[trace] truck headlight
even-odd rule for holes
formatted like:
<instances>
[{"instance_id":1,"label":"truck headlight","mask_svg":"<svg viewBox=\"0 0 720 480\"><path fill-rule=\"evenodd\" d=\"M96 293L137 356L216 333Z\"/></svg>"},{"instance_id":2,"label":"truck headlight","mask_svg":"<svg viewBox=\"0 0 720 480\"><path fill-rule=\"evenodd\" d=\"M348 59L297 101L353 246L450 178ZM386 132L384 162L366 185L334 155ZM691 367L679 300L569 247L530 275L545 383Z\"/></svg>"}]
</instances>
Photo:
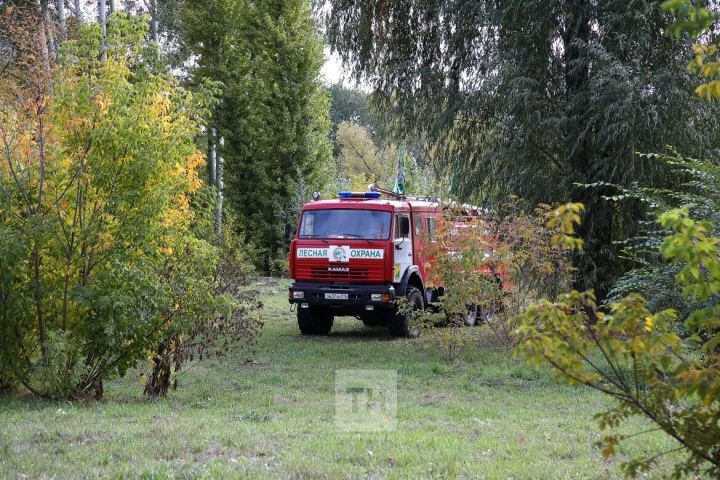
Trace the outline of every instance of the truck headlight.
<instances>
[{"instance_id":1,"label":"truck headlight","mask_svg":"<svg viewBox=\"0 0 720 480\"><path fill-rule=\"evenodd\" d=\"M382 301L383 294L371 294L371 301L378 302Z\"/></svg>"},{"instance_id":2,"label":"truck headlight","mask_svg":"<svg viewBox=\"0 0 720 480\"><path fill-rule=\"evenodd\" d=\"M296 299L303 299L304 297L304 292L302 291L294 291L293 294L293 298Z\"/></svg>"}]
</instances>

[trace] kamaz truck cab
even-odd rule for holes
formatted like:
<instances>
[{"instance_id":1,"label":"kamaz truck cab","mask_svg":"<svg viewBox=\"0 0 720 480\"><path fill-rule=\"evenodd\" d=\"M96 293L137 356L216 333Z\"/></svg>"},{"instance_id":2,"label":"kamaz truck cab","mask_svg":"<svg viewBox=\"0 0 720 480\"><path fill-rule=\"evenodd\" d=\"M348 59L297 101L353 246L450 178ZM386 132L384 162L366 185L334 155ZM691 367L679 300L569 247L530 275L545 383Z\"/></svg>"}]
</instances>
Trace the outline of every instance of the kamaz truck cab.
<instances>
[{"instance_id":1,"label":"kamaz truck cab","mask_svg":"<svg viewBox=\"0 0 720 480\"><path fill-rule=\"evenodd\" d=\"M326 334L330 332L335 316L356 316L369 326L386 324L392 336L408 336L408 319L397 311L396 300L405 296L413 308L423 309L430 300L432 290L425 283L428 277L424 260L429 244L434 241L436 221L442 210L437 201L403 197L384 199L379 191L365 192L341 192L337 199L312 201L304 206L298 220L296 237L292 240L289 255L290 275L294 281L289 288L289 302L297 305L298 324L302 334Z\"/></svg>"}]
</instances>

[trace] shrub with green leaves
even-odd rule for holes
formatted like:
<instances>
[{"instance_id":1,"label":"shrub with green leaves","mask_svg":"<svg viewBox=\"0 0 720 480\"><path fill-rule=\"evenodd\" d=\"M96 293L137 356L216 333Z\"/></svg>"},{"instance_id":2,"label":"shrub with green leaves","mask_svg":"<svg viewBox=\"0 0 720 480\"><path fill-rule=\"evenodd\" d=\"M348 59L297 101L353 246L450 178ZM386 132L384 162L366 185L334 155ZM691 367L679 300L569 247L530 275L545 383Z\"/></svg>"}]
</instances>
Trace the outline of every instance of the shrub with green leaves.
<instances>
[{"instance_id":1,"label":"shrub with green leaves","mask_svg":"<svg viewBox=\"0 0 720 480\"><path fill-rule=\"evenodd\" d=\"M76 39L63 42L58 61L38 49L44 26L16 9L8 9L2 21L15 47L15 60L0 81L0 253L0 364L3 373L38 395L56 398L102 392L102 381L114 374L122 374L155 352L165 340L216 314L216 271L219 250L192 231L195 214L189 203L201 184L197 171L204 161L195 144L200 119L209 105L204 95L191 95L155 66L153 46L146 44L147 19L115 14L107 24L106 61L99 56L101 31L97 24L81 25Z\"/></svg>"},{"instance_id":2,"label":"shrub with green leaves","mask_svg":"<svg viewBox=\"0 0 720 480\"><path fill-rule=\"evenodd\" d=\"M554 234L565 227L547 204L538 206L533 216L521 213L516 203L503 205L499 212L470 216L461 208L447 208L437 228L436 240L430 247L429 266L444 290L441 300L441 310L446 316L450 330L442 333L443 343L450 352L457 352L462 339L457 330L463 323L469 309L477 308L477 322L484 322L491 329L498 344L509 345L514 342L512 332L516 326L515 315L532 301L544 297L553 298L570 287L573 270L567 250L553 243ZM575 215L579 214L579 205L569 205Z\"/></svg>"},{"instance_id":3,"label":"shrub with green leaves","mask_svg":"<svg viewBox=\"0 0 720 480\"><path fill-rule=\"evenodd\" d=\"M679 443L676 450L686 451L687 456L675 465L674 476L703 473L716 477L720 474L720 400L720 306L717 302L692 310L684 324L690 335L683 340L674 330L678 312L669 308L653 314L642 295L632 294L599 309L592 292L573 292L563 295L554 303L546 300L532 305L519 316L520 325L516 332L519 343L518 352L534 364L550 363L560 378L572 385L585 384L616 399L615 406L598 417L601 428L614 428L631 416L644 416ZM717 295L720 290L720 239L711 235L712 226L709 222L692 220L686 207L662 214L659 224L672 232L663 242L660 251L667 261L678 265L677 288L699 305ZM623 466L630 477L649 470L665 452L649 452L646 456L629 461ZM614 454L617 444L636 435L609 434L602 437L603 455Z\"/></svg>"},{"instance_id":4,"label":"shrub with green leaves","mask_svg":"<svg viewBox=\"0 0 720 480\"><path fill-rule=\"evenodd\" d=\"M671 151L665 154L639 154L658 164L658 168L666 171L666 181L649 186L637 185L625 188L615 186L618 192L608 199L617 202L639 202L647 208L647 218L638 222L638 234L627 240L620 242L623 255L634 267L620 277L613 286L607 299L608 303L614 302L633 292L642 293L647 300L651 312L667 308L677 309L681 321L698 306L696 299L686 297L676 288L675 277L680 269L680 265L667 261L660 254L659 248L665 238L671 232L656 222L662 214L687 204L691 217L709 220L717 225L720 220L720 168L712 161L688 158Z\"/></svg>"}]
</instances>

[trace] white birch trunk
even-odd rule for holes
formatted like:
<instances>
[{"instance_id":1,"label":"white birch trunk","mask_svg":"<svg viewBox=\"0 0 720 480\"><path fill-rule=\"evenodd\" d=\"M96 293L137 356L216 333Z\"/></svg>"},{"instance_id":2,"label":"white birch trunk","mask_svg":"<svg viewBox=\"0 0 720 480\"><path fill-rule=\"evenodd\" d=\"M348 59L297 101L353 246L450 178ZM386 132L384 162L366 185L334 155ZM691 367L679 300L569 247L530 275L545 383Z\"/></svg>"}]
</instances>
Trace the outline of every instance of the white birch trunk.
<instances>
[{"instance_id":1,"label":"white birch trunk","mask_svg":"<svg viewBox=\"0 0 720 480\"><path fill-rule=\"evenodd\" d=\"M109 14L111 14L115 13L116 9L116 1L114 0L110 0L109 3Z\"/></svg>"},{"instance_id":2,"label":"white birch trunk","mask_svg":"<svg viewBox=\"0 0 720 480\"><path fill-rule=\"evenodd\" d=\"M214 128L210 128L208 134L208 175L209 179L208 182L210 186L215 186L217 178L216 173L217 158L216 155L216 131Z\"/></svg>"},{"instance_id":3,"label":"white birch trunk","mask_svg":"<svg viewBox=\"0 0 720 480\"><path fill-rule=\"evenodd\" d=\"M65 4L65 0L57 0L58 17L60 34L60 39L63 40L66 38L66 17Z\"/></svg>"},{"instance_id":4,"label":"white birch trunk","mask_svg":"<svg viewBox=\"0 0 720 480\"><path fill-rule=\"evenodd\" d=\"M102 34L100 42L100 54L101 60L107 60L107 55L105 45L105 40L107 31L106 28L106 0L98 0L98 21L100 25L102 30Z\"/></svg>"},{"instance_id":5,"label":"white birch trunk","mask_svg":"<svg viewBox=\"0 0 720 480\"><path fill-rule=\"evenodd\" d=\"M215 225L216 235L219 237L222 233L222 218L223 212L224 190L224 159L221 155L217 155L217 198L215 216ZM219 143L221 150L224 145L224 138L220 136Z\"/></svg>"},{"instance_id":6,"label":"white birch trunk","mask_svg":"<svg viewBox=\"0 0 720 480\"><path fill-rule=\"evenodd\" d=\"M83 16L81 7L80 0L74 0L74 14L80 24L83 20Z\"/></svg>"}]
</instances>

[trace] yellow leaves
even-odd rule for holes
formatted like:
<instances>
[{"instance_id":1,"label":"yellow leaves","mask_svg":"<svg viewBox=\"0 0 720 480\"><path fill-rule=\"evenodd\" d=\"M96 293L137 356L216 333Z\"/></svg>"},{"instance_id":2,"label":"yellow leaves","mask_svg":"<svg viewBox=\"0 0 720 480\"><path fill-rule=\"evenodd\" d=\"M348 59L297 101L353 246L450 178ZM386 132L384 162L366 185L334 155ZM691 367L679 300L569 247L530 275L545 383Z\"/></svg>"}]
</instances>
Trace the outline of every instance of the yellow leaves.
<instances>
[{"instance_id":1,"label":"yellow leaves","mask_svg":"<svg viewBox=\"0 0 720 480\"><path fill-rule=\"evenodd\" d=\"M694 59L688 64L688 69L691 71L699 70L701 74L709 80L709 81L698 86L695 90L696 95L707 99L720 98L720 81L712 79L720 74L720 62L716 61L708 61L707 57L711 57L717 55L718 51L718 46L713 44L695 44L693 47Z\"/></svg>"},{"instance_id":2,"label":"yellow leaves","mask_svg":"<svg viewBox=\"0 0 720 480\"><path fill-rule=\"evenodd\" d=\"M720 81L716 80L712 80L712 81L699 85L695 90L696 95L708 99L716 98L720 98ZM718 64L718 68L720 68L720 64Z\"/></svg>"},{"instance_id":3,"label":"yellow leaves","mask_svg":"<svg viewBox=\"0 0 720 480\"><path fill-rule=\"evenodd\" d=\"M584 205L581 203L567 203L557 208L548 214L547 228L556 232L553 236L551 241L553 246L557 246L569 250L578 250L582 248L583 244L582 240L573 236L575 232L575 226L581 224L581 214L584 210Z\"/></svg>"},{"instance_id":4,"label":"yellow leaves","mask_svg":"<svg viewBox=\"0 0 720 480\"><path fill-rule=\"evenodd\" d=\"M63 156L60 160L60 167L64 170L69 170L73 167L74 162L73 158L69 156Z\"/></svg>"},{"instance_id":5,"label":"yellow leaves","mask_svg":"<svg viewBox=\"0 0 720 480\"><path fill-rule=\"evenodd\" d=\"M194 172L201 166L205 165L205 160L203 156L200 152L195 152L187 157L188 171Z\"/></svg>"},{"instance_id":6,"label":"yellow leaves","mask_svg":"<svg viewBox=\"0 0 720 480\"><path fill-rule=\"evenodd\" d=\"M186 174L188 178L190 186L190 192L195 193L202 185L202 181L199 177L197 173L198 168L205 164L205 160L203 156L199 152L195 152L187 157L187 165Z\"/></svg>"},{"instance_id":7,"label":"yellow leaves","mask_svg":"<svg viewBox=\"0 0 720 480\"><path fill-rule=\"evenodd\" d=\"M646 350L646 345L644 341L639 337L635 337L632 339L631 346L631 351L634 353L640 353Z\"/></svg>"},{"instance_id":8,"label":"yellow leaves","mask_svg":"<svg viewBox=\"0 0 720 480\"><path fill-rule=\"evenodd\" d=\"M114 240L111 233L105 231L98 233L98 237L96 250L99 252L107 251L111 249L114 244Z\"/></svg>"},{"instance_id":9,"label":"yellow leaves","mask_svg":"<svg viewBox=\"0 0 720 480\"><path fill-rule=\"evenodd\" d=\"M98 108L100 112L107 112L109 108L112 103L112 99L109 94L105 92L101 92L94 98L94 103Z\"/></svg>"},{"instance_id":10,"label":"yellow leaves","mask_svg":"<svg viewBox=\"0 0 720 480\"><path fill-rule=\"evenodd\" d=\"M645 332L649 333L653 331L655 323L655 318L652 316L649 316L645 317L645 326L644 328Z\"/></svg>"},{"instance_id":11,"label":"yellow leaves","mask_svg":"<svg viewBox=\"0 0 720 480\"><path fill-rule=\"evenodd\" d=\"M692 48L695 55L713 55L717 53L718 49L717 45L711 44L712 45L702 44L694 44Z\"/></svg>"}]
</instances>

